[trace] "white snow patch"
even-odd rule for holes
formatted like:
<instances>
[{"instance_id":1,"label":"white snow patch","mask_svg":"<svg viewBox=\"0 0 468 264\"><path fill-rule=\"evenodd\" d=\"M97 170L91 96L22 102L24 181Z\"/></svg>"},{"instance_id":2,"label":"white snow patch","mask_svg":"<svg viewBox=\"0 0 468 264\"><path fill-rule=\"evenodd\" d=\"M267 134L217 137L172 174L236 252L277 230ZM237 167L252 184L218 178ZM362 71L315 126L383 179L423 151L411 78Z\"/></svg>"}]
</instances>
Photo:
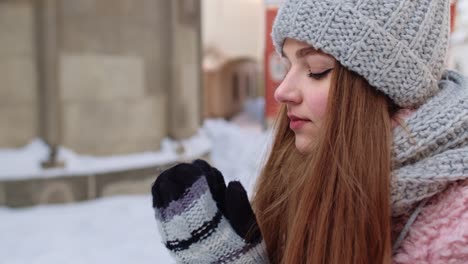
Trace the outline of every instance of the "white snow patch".
<instances>
[{"instance_id":1,"label":"white snow patch","mask_svg":"<svg viewBox=\"0 0 468 264\"><path fill-rule=\"evenodd\" d=\"M10 264L24 264L28 263L41 264L55 264L64 263L71 264L114 263L131 264L129 263L148 264L170 264L175 262L161 242L154 216L150 196L124 196L101 199L69 205L57 205L39 206L27 209L14 209L0 208L0 217L1 221L0 230L0 255L1 263Z\"/></svg>"},{"instance_id":2,"label":"white snow patch","mask_svg":"<svg viewBox=\"0 0 468 264\"><path fill-rule=\"evenodd\" d=\"M251 196L255 181L266 158L268 149L267 147L271 137L271 131L262 132L249 129L244 129L235 124L220 119L218 120L207 120L203 128L206 132L208 136L212 141L211 158L214 165L223 173L226 182L237 180L241 182Z\"/></svg>"},{"instance_id":3,"label":"white snow patch","mask_svg":"<svg viewBox=\"0 0 468 264\"><path fill-rule=\"evenodd\" d=\"M123 155L100 157L84 155L80 155L69 149L60 146L58 153L58 160L65 163L65 168L42 169L41 162L47 159L49 151L47 146L41 139L36 139L26 146L18 149L0 149L0 179L18 179L81 175L116 171L140 168L165 164L176 161L180 159L191 159L209 152L211 147L211 142L201 130L195 135L187 140L176 141L169 139L164 139L161 144L161 149L156 152L148 152ZM182 145L185 152L181 155L176 154L176 149L178 145Z\"/></svg>"}]
</instances>

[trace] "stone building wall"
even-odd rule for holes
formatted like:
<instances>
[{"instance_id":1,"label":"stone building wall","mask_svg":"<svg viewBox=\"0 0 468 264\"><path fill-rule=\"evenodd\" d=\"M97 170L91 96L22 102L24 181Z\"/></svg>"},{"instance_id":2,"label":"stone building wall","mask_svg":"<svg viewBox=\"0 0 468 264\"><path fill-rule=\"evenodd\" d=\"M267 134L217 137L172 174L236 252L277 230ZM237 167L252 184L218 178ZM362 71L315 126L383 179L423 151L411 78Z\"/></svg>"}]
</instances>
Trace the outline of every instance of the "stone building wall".
<instances>
[{"instance_id":1,"label":"stone building wall","mask_svg":"<svg viewBox=\"0 0 468 264\"><path fill-rule=\"evenodd\" d=\"M31 1L23 0L16 1L0 1L0 147L16 147L29 143L31 139L37 135L37 82L36 61L34 41L34 12Z\"/></svg>"},{"instance_id":2,"label":"stone building wall","mask_svg":"<svg viewBox=\"0 0 468 264\"><path fill-rule=\"evenodd\" d=\"M201 121L200 106L201 69L200 56L201 43L200 20L200 2L194 0L5 0L0 2L0 125L0 147L19 147L29 142L35 137L43 138L50 145L62 145L83 154L110 155L157 150L161 139L168 136L177 139L191 136L198 130Z\"/></svg>"},{"instance_id":3,"label":"stone building wall","mask_svg":"<svg viewBox=\"0 0 468 264\"><path fill-rule=\"evenodd\" d=\"M63 0L60 5L58 18L60 22L58 31L61 54L59 63L61 72L59 76L60 100L63 107L63 144L81 153L107 154L137 152L158 148L160 140L168 134L167 121L167 99L168 90L171 85L170 72L171 59L169 55L171 47L170 14L166 11L171 9L169 1L121 0L101 0L85 1Z\"/></svg>"}]
</instances>

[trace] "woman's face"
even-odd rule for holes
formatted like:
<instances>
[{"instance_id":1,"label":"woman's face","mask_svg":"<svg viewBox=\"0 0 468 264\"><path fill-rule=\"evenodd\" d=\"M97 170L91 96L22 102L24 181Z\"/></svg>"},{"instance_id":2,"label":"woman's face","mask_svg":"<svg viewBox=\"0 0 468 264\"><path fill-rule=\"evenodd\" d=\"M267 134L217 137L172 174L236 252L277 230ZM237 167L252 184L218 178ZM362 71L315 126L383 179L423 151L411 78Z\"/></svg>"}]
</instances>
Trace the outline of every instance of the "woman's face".
<instances>
[{"instance_id":1,"label":"woman's face","mask_svg":"<svg viewBox=\"0 0 468 264\"><path fill-rule=\"evenodd\" d=\"M286 105L288 111L287 112L290 122L289 128L294 131L296 148L302 153L306 153L310 152L325 115L329 90L331 85L331 76L335 66L336 60L332 57L317 50L305 43L292 39L287 38L283 47L284 58L288 67L288 71L284 79L275 92L274 96L277 101Z\"/></svg>"}]
</instances>

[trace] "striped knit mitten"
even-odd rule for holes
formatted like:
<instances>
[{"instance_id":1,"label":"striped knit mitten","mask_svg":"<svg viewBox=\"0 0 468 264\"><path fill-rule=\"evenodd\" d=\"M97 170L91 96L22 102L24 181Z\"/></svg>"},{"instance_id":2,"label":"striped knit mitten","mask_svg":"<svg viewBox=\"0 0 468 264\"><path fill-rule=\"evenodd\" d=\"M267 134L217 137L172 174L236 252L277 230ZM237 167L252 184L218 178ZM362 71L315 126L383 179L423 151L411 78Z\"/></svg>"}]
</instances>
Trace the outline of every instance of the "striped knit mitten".
<instances>
[{"instance_id":1,"label":"striped knit mitten","mask_svg":"<svg viewBox=\"0 0 468 264\"><path fill-rule=\"evenodd\" d=\"M222 174L203 160L197 160L190 164L184 163L175 166L163 172L156 180L152 187L153 203L160 232L166 246L179 263L190 263L197 264L220 263L257 264L268 263L266 248L245 191L240 182L232 182L226 187Z\"/></svg>"}]
</instances>

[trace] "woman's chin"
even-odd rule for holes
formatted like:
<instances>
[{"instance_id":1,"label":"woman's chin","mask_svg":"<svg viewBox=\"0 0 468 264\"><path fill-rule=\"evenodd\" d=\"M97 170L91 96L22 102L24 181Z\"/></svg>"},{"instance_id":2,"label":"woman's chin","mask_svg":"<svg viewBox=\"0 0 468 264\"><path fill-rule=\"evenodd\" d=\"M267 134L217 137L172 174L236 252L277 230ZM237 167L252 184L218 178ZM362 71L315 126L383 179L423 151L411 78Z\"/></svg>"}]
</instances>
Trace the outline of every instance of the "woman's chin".
<instances>
[{"instance_id":1,"label":"woman's chin","mask_svg":"<svg viewBox=\"0 0 468 264\"><path fill-rule=\"evenodd\" d=\"M302 154L307 154L311 152L313 147L312 140L305 138L302 136L300 136L296 135L295 142L296 149Z\"/></svg>"}]
</instances>

